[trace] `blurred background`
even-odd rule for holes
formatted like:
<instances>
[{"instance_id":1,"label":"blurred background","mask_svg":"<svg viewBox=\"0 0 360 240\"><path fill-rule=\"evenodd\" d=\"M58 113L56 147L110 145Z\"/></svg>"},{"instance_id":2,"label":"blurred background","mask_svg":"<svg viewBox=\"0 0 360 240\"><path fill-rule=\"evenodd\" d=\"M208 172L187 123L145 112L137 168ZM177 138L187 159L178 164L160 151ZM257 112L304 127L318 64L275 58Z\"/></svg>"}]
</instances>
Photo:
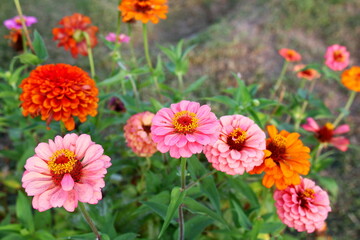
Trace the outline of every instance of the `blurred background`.
<instances>
[{"instance_id":1,"label":"blurred background","mask_svg":"<svg viewBox=\"0 0 360 240\"><path fill-rule=\"evenodd\" d=\"M276 52L281 48L291 48L297 50L303 57L303 64L322 62L327 46L337 44L346 46L351 55L351 65L360 65L360 0L201 0L170 1L168 19L161 21L158 25L149 24L149 32L151 51L154 59L159 52L158 45L168 46L184 39L187 46L197 44L190 56L190 71L185 77L185 85L205 75L209 78L200 95L213 96L222 89L237 84L231 73L240 73L246 83L260 83L260 94L267 94L268 87L272 86L281 70L283 60ZM24 14L37 17L39 22L30 29L37 29L44 38L50 55L46 63L67 63L89 69L87 57L80 56L76 59L72 58L70 53L56 47L57 43L52 40L52 29L62 17L78 12L91 17L94 25L99 27L99 36L104 37L107 33L116 31L117 11L118 0L65 0L61 1L45 0L36 0L32 1L21 1ZM328 232L336 239L357 239L360 235L360 190L358 186L360 173L360 164L358 144L360 140L360 122L358 105L360 101L359 96L351 108L351 115L345 120L352 128L350 140L353 145L347 155L339 154L338 160L323 174L335 178L339 185L339 196L332 206L333 210L328 219ZM345 105L349 92L337 83L322 78L315 89L323 98L327 107L334 110ZM100 80L107 78L111 74L110 51L101 40L94 50L96 69ZM7 69L12 57L17 54L9 45L7 39L0 37L0 68ZM144 63L141 29L141 23L133 25L134 33L133 38L136 54ZM17 15L13 2L2 0L0 4L0 22ZM288 78L286 84L288 88L298 86L297 78ZM130 54L125 43L122 48L124 58L130 58ZM7 36L8 30L1 25L0 36ZM122 25L122 33L127 33L127 27ZM170 85L172 79L166 79Z\"/></svg>"}]
</instances>

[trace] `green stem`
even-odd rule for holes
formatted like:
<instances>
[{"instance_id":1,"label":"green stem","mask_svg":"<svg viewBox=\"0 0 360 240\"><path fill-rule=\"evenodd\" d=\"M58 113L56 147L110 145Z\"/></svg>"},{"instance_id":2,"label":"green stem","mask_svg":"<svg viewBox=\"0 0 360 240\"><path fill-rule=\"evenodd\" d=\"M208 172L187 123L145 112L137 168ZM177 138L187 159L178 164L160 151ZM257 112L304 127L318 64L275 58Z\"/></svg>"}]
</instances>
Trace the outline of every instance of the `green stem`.
<instances>
[{"instance_id":1,"label":"green stem","mask_svg":"<svg viewBox=\"0 0 360 240\"><path fill-rule=\"evenodd\" d=\"M90 38L87 32L83 32L83 34L85 38L87 46L89 62L91 71L91 77L94 78L95 76L95 69L93 57L92 51Z\"/></svg>"},{"instance_id":2,"label":"green stem","mask_svg":"<svg viewBox=\"0 0 360 240\"><path fill-rule=\"evenodd\" d=\"M356 94L356 92L355 91L351 91L349 98L344 108L344 112L343 110L336 119L333 124L335 128L338 125L345 115L347 111L349 111L350 108L355 98Z\"/></svg>"},{"instance_id":3,"label":"green stem","mask_svg":"<svg viewBox=\"0 0 360 240\"><path fill-rule=\"evenodd\" d=\"M81 202L80 201L78 206L85 219L94 233L96 237L96 240L101 240L101 236L98 231L92 220L83 203Z\"/></svg>"},{"instance_id":4,"label":"green stem","mask_svg":"<svg viewBox=\"0 0 360 240\"><path fill-rule=\"evenodd\" d=\"M179 73L181 74L176 74L177 77L179 82L179 86L181 93L183 92L184 88L183 78L183 74Z\"/></svg>"},{"instance_id":5,"label":"green stem","mask_svg":"<svg viewBox=\"0 0 360 240\"><path fill-rule=\"evenodd\" d=\"M149 51L148 41L147 24L143 24L143 36L144 46L145 56L147 61L148 67L149 65L150 70L153 70L153 68L150 56Z\"/></svg>"},{"instance_id":6,"label":"green stem","mask_svg":"<svg viewBox=\"0 0 360 240\"><path fill-rule=\"evenodd\" d=\"M15 5L21 22L23 31L28 42L30 49L34 52L35 52L29 33L29 32L25 23L25 19L24 19L21 7L19 0L14 0ZM24 49L26 49L26 43L22 45L24 45Z\"/></svg>"},{"instance_id":7,"label":"green stem","mask_svg":"<svg viewBox=\"0 0 360 240\"><path fill-rule=\"evenodd\" d=\"M151 161L150 157L146 157L147 169L145 170L150 170L151 166Z\"/></svg>"},{"instance_id":8,"label":"green stem","mask_svg":"<svg viewBox=\"0 0 360 240\"><path fill-rule=\"evenodd\" d=\"M320 143L317 150L316 154L313 160L312 164L314 167L317 161L320 156L321 152L325 145L322 143Z\"/></svg>"},{"instance_id":9,"label":"green stem","mask_svg":"<svg viewBox=\"0 0 360 240\"><path fill-rule=\"evenodd\" d=\"M287 61L285 61L283 65L283 67L280 74L278 79L277 80L275 85L274 90L272 97L273 98L276 94L277 90L278 90L282 83L282 81L286 72L287 68L289 62Z\"/></svg>"},{"instance_id":10,"label":"green stem","mask_svg":"<svg viewBox=\"0 0 360 240\"><path fill-rule=\"evenodd\" d=\"M134 64L136 68L137 66L137 60L135 54L133 43L132 30L132 26L129 22L128 27L128 35L130 38L129 44L131 56L132 61Z\"/></svg>"},{"instance_id":11,"label":"green stem","mask_svg":"<svg viewBox=\"0 0 360 240\"><path fill-rule=\"evenodd\" d=\"M134 78L130 75L129 77L134 93L137 103L139 104L140 100L138 91L137 90L136 84Z\"/></svg>"},{"instance_id":12,"label":"green stem","mask_svg":"<svg viewBox=\"0 0 360 240\"><path fill-rule=\"evenodd\" d=\"M182 204L181 204L178 209L179 217L179 240L184 240L185 235L184 222L184 216L183 211ZM187 158L181 158L181 170L180 177L181 187L181 191L185 191L186 189L186 164Z\"/></svg>"}]
</instances>

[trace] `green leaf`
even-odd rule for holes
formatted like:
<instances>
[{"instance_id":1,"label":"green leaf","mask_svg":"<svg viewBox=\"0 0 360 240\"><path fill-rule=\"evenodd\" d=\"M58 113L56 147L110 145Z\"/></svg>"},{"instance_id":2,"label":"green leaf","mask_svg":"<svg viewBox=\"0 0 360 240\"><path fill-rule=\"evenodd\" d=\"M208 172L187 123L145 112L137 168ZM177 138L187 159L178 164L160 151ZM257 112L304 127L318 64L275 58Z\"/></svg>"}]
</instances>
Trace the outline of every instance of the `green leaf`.
<instances>
[{"instance_id":1,"label":"green leaf","mask_svg":"<svg viewBox=\"0 0 360 240\"><path fill-rule=\"evenodd\" d=\"M31 65L37 65L41 63L43 61L36 56L36 55L29 53L24 53L18 56L18 57L21 63Z\"/></svg>"},{"instance_id":2,"label":"green leaf","mask_svg":"<svg viewBox=\"0 0 360 240\"><path fill-rule=\"evenodd\" d=\"M242 208L238 203L236 200L233 199L232 198L231 203L233 207L233 212L234 210L237 215L237 218L241 226L248 230L250 230L252 226L251 222L250 221L246 215Z\"/></svg>"},{"instance_id":3,"label":"green leaf","mask_svg":"<svg viewBox=\"0 0 360 240\"><path fill-rule=\"evenodd\" d=\"M220 96L209 97L203 98L206 100L217 102L224 104L232 108L237 107L238 105L233 99L227 96L226 96L218 95Z\"/></svg>"},{"instance_id":4,"label":"green leaf","mask_svg":"<svg viewBox=\"0 0 360 240\"><path fill-rule=\"evenodd\" d=\"M18 195L16 203L16 214L21 223L31 232L34 232L35 228L34 227L34 221L33 216L31 211L31 207L28 198L20 191L18 191Z\"/></svg>"},{"instance_id":5,"label":"green leaf","mask_svg":"<svg viewBox=\"0 0 360 240\"><path fill-rule=\"evenodd\" d=\"M104 80L96 84L99 86L108 86L119 83L122 81L126 80L124 79L126 75L126 71L120 71L120 72L111 77Z\"/></svg>"},{"instance_id":6,"label":"green leaf","mask_svg":"<svg viewBox=\"0 0 360 240\"><path fill-rule=\"evenodd\" d=\"M207 207L203 205L195 200L189 197L186 197L184 200L184 204L186 209L187 207L191 212L200 214L204 214L221 223L227 227L228 227L228 225L221 215L217 213L214 212Z\"/></svg>"},{"instance_id":7,"label":"green leaf","mask_svg":"<svg viewBox=\"0 0 360 240\"><path fill-rule=\"evenodd\" d=\"M44 230L40 230L36 232L35 235L37 240L55 240L55 237L48 232Z\"/></svg>"},{"instance_id":8,"label":"green leaf","mask_svg":"<svg viewBox=\"0 0 360 240\"><path fill-rule=\"evenodd\" d=\"M320 183L320 185L324 186L331 194L334 199L336 199L338 195L339 189L339 187L335 179L328 177L317 176Z\"/></svg>"},{"instance_id":9,"label":"green leaf","mask_svg":"<svg viewBox=\"0 0 360 240\"><path fill-rule=\"evenodd\" d=\"M22 240L26 239L24 238L19 234L9 234L11 235L7 235L7 236L2 238L2 240Z\"/></svg>"},{"instance_id":10,"label":"green leaf","mask_svg":"<svg viewBox=\"0 0 360 240\"><path fill-rule=\"evenodd\" d=\"M163 204L151 201L143 201L145 202L140 202L145 205L151 209L158 214L164 219L166 218L167 208L167 206Z\"/></svg>"},{"instance_id":11,"label":"green leaf","mask_svg":"<svg viewBox=\"0 0 360 240\"><path fill-rule=\"evenodd\" d=\"M13 231L18 232L22 229L20 224L10 224L6 225L0 226L0 232Z\"/></svg>"},{"instance_id":12,"label":"green leaf","mask_svg":"<svg viewBox=\"0 0 360 240\"><path fill-rule=\"evenodd\" d=\"M43 40L43 39L39 33L35 30L34 33L34 39L33 44L35 52L38 58L39 58L44 61L45 60L48 58L48 52L45 44Z\"/></svg>"},{"instance_id":13,"label":"green leaf","mask_svg":"<svg viewBox=\"0 0 360 240\"><path fill-rule=\"evenodd\" d=\"M190 86L183 92L186 94L190 93L194 91L199 88L199 87L203 85L204 82L207 78L207 76L203 76L194 82L190 84Z\"/></svg>"},{"instance_id":14,"label":"green leaf","mask_svg":"<svg viewBox=\"0 0 360 240\"><path fill-rule=\"evenodd\" d=\"M159 111L162 107L163 109L163 106L160 102L153 98L150 98L150 102L151 102L154 108L155 112Z\"/></svg>"},{"instance_id":15,"label":"green leaf","mask_svg":"<svg viewBox=\"0 0 360 240\"><path fill-rule=\"evenodd\" d=\"M139 235L135 233L125 233L127 234L123 234L118 236L113 240L130 240L137 239L135 238Z\"/></svg>"},{"instance_id":16,"label":"green leaf","mask_svg":"<svg viewBox=\"0 0 360 240\"><path fill-rule=\"evenodd\" d=\"M245 106L250 103L251 99L252 101L252 97L250 93L250 92L246 86L244 81L240 79L237 75L234 74L235 77L237 81L238 85L238 90L235 95L235 101L243 106Z\"/></svg>"},{"instance_id":17,"label":"green leaf","mask_svg":"<svg viewBox=\"0 0 360 240\"><path fill-rule=\"evenodd\" d=\"M198 239L198 236L203 232L206 227L213 223L213 220L210 218L206 216L196 216L190 219L191 220L186 221L185 226L185 239L188 240ZM177 230L174 235L174 237L173 239L178 236L178 230Z\"/></svg>"},{"instance_id":18,"label":"green leaf","mask_svg":"<svg viewBox=\"0 0 360 240\"><path fill-rule=\"evenodd\" d=\"M286 226L283 223L279 222L266 222L266 223L262 225L260 229L260 233L269 234L271 234L282 231Z\"/></svg>"},{"instance_id":19,"label":"green leaf","mask_svg":"<svg viewBox=\"0 0 360 240\"><path fill-rule=\"evenodd\" d=\"M174 187L171 193L171 196L170 203L168 207L164 223L161 230L159 235L158 238L162 238L161 237L169 225L171 220L172 220L178 208L182 203L186 193L185 191L181 191L179 187Z\"/></svg>"},{"instance_id":20,"label":"green leaf","mask_svg":"<svg viewBox=\"0 0 360 240\"><path fill-rule=\"evenodd\" d=\"M257 237L259 233L261 227L264 223L263 219L259 218L255 219L254 225L251 231L251 240L257 240Z\"/></svg>"},{"instance_id":21,"label":"green leaf","mask_svg":"<svg viewBox=\"0 0 360 240\"><path fill-rule=\"evenodd\" d=\"M259 208L260 206L258 199L254 192L248 183L247 183L242 179L237 178L233 179L234 178L229 178L229 180L228 180L232 187L238 192L243 195L247 198L251 206L251 208Z\"/></svg>"}]
</instances>

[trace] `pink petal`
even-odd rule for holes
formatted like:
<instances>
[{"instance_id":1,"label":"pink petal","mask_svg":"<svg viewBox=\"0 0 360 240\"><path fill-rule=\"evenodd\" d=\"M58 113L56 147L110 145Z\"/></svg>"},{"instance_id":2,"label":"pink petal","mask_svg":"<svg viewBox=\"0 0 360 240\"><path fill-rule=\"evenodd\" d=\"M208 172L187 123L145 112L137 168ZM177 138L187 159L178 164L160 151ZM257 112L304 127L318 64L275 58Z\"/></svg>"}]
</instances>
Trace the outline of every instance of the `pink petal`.
<instances>
[{"instance_id":1,"label":"pink petal","mask_svg":"<svg viewBox=\"0 0 360 240\"><path fill-rule=\"evenodd\" d=\"M350 131L350 129L349 125L345 124L343 125L341 125L336 128L333 132L335 134L341 134L346 133Z\"/></svg>"},{"instance_id":2,"label":"pink petal","mask_svg":"<svg viewBox=\"0 0 360 240\"><path fill-rule=\"evenodd\" d=\"M93 161L99 158L103 155L104 151L104 150L101 145L97 144L94 144L89 147L86 152L83 161L82 159L82 164L84 165L88 164Z\"/></svg>"},{"instance_id":3,"label":"pink petal","mask_svg":"<svg viewBox=\"0 0 360 240\"><path fill-rule=\"evenodd\" d=\"M37 156L44 160L48 161L53 154L53 153L50 148L49 145L50 144L44 143L39 143L37 147L35 148L35 152Z\"/></svg>"},{"instance_id":4,"label":"pink petal","mask_svg":"<svg viewBox=\"0 0 360 240\"><path fill-rule=\"evenodd\" d=\"M348 147L348 146L350 143L348 139L344 137L335 137L331 139L330 143L334 145L334 147L338 148L341 151L347 151Z\"/></svg>"},{"instance_id":5,"label":"pink petal","mask_svg":"<svg viewBox=\"0 0 360 240\"><path fill-rule=\"evenodd\" d=\"M38 157L36 156L35 156L28 158L25 165L25 169L29 171L32 171L40 173L50 174L50 171L46 162Z\"/></svg>"},{"instance_id":6,"label":"pink petal","mask_svg":"<svg viewBox=\"0 0 360 240\"><path fill-rule=\"evenodd\" d=\"M84 157L85 153L89 147L89 146L93 144L93 143L90 136L86 134L81 134L76 141L76 148L75 153L78 159L82 159Z\"/></svg>"},{"instance_id":7,"label":"pink petal","mask_svg":"<svg viewBox=\"0 0 360 240\"><path fill-rule=\"evenodd\" d=\"M94 192L91 186L87 184L76 183L74 187L74 189L77 193L79 201L84 202L89 202L92 197Z\"/></svg>"},{"instance_id":8,"label":"pink petal","mask_svg":"<svg viewBox=\"0 0 360 240\"><path fill-rule=\"evenodd\" d=\"M315 132L319 130L319 127L315 120L312 118L307 118L307 123L302 125L302 126L306 131Z\"/></svg>"},{"instance_id":9,"label":"pink petal","mask_svg":"<svg viewBox=\"0 0 360 240\"><path fill-rule=\"evenodd\" d=\"M62 188L58 188L60 189L57 191L51 196L50 201L51 205L54 207L62 207L67 198L68 194L68 192L63 190Z\"/></svg>"},{"instance_id":10,"label":"pink petal","mask_svg":"<svg viewBox=\"0 0 360 240\"><path fill-rule=\"evenodd\" d=\"M64 191L69 191L73 189L74 185L74 181L73 179L69 173L66 173L63 177L61 181L61 186Z\"/></svg>"},{"instance_id":11,"label":"pink petal","mask_svg":"<svg viewBox=\"0 0 360 240\"><path fill-rule=\"evenodd\" d=\"M52 197L53 193L57 191L59 188L60 187L57 187L50 189L39 195L38 200L37 206L39 211L42 212L51 208L53 206L50 203L50 198Z\"/></svg>"},{"instance_id":12,"label":"pink petal","mask_svg":"<svg viewBox=\"0 0 360 240\"><path fill-rule=\"evenodd\" d=\"M73 190L68 192L68 196L64 204L63 205L63 206L67 211L72 212L73 212L78 205L78 199L77 192Z\"/></svg>"}]
</instances>

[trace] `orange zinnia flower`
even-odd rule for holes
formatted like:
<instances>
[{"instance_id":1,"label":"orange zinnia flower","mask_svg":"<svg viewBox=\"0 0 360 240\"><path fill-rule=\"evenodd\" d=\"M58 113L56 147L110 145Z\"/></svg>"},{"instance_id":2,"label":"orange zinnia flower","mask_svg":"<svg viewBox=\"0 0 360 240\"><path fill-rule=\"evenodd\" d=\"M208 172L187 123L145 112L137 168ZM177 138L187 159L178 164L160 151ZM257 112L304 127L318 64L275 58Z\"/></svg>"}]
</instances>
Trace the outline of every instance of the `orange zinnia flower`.
<instances>
[{"instance_id":1,"label":"orange zinnia flower","mask_svg":"<svg viewBox=\"0 0 360 240\"><path fill-rule=\"evenodd\" d=\"M50 64L48 65L38 66L35 70L31 71L30 76L24 79L20 85L23 91L19 98L22 101L23 115L34 117L41 115L41 119L46 121L48 126L52 120L59 121L63 121L67 130L72 131L75 127L75 122L73 117L77 116L81 122L86 121L87 115L94 116L97 114L98 98L98 90L93 79L91 79L87 73L78 67L65 64Z\"/></svg>"},{"instance_id":2,"label":"orange zinnia flower","mask_svg":"<svg viewBox=\"0 0 360 240\"><path fill-rule=\"evenodd\" d=\"M142 21L144 23L150 21L155 24L159 23L159 18L166 19L166 14L168 11L167 0L122 0L121 4L119 5L119 9L122 13L123 21L127 22L133 19Z\"/></svg>"},{"instance_id":3,"label":"orange zinnia flower","mask_svg":"<svg viewBox=\"0 0 360 240\"><path fill-rule=\"evenodd\" d=\"M11 29L9 35L5 35L4 37L5 39L9 39L9 45L16 51L23 51L22 33L21 29Z\"/></svg>"},{"instance_id":4,"label":"orange zinnia flower","mask_svg":"<svg viewBox=\"0 0 360 240\"><path fill-rule=\"evenodd\" d=\"M267 126L267 128L270 138L267 139L264 161L262 165L255 167L251 174L259 174L265 171L265 175L262 181L263 185L268 188L272 187L275 183L277 189L282 190L291 185L298 185L301 181L299 174L304 175L308 174L310 167L309 156L310 149L303 145L302 141L298 139L301 135L297 133L290 133L284 130L279 133L275 126Z\"/></svg>"},{"instance_id":5,"label":"orange zinnia flower","mask_svg":"<svg viewBox=\"0 0 360 240\"><path fill-rule=\"evenodd\" d=\"M301 60L301 55L297 52L296 51L291 49L284 48L279 50L279 54L284 58L285 58L286 61L291 62L296 62Z\"/></svg>"},{"instance_id":6,"label":"orange zinnia flower","mask_svg":"<svg viewBox=\"0 0 360 240\"><path fill-rule=\"evenodd\" d=\"M351 90L358 92L360 92L360 67L358 66L354 66L347 70L346 70L342 73L341 80L341 81L344 85L346 87Z\"/></svg>"},{"instance_id":7,"label":"orange zinnia flower","mask_svg":"<svg viewBox=\"0 0 360 240\"><path fill-rule=\"evenodd\" d=\"M297 73L297 77L306 79L310 81L319 78L321 76L319 72L317 70L310 68L306 68L306 65L302 64L299 64L294 67L294 71ZM307 69L304 69L305 68Z\"/></svg>"},{"instance_id":8,"label":"orange zinnia flower","mask_svg":"<svg viewBox=\"0 0 360 240\"><path fill-rule=\"evenodd\" d=\"M92 48L96 46L98 42L97 41L96 34L99 29L95 26L90 26L92 20L88 17L78 13L75 13L71 16L66 16L57 23L64 26L60 28L53 28L52 32L54 36L53 40L59 40L58 47L64 46L65 50L70 50L73 57L76 58L78 54L81 54L87 57L88 53L86 41L84 34L87 33L89 37L90 41L90 47Z\"/></svg>"}]
</instances>

